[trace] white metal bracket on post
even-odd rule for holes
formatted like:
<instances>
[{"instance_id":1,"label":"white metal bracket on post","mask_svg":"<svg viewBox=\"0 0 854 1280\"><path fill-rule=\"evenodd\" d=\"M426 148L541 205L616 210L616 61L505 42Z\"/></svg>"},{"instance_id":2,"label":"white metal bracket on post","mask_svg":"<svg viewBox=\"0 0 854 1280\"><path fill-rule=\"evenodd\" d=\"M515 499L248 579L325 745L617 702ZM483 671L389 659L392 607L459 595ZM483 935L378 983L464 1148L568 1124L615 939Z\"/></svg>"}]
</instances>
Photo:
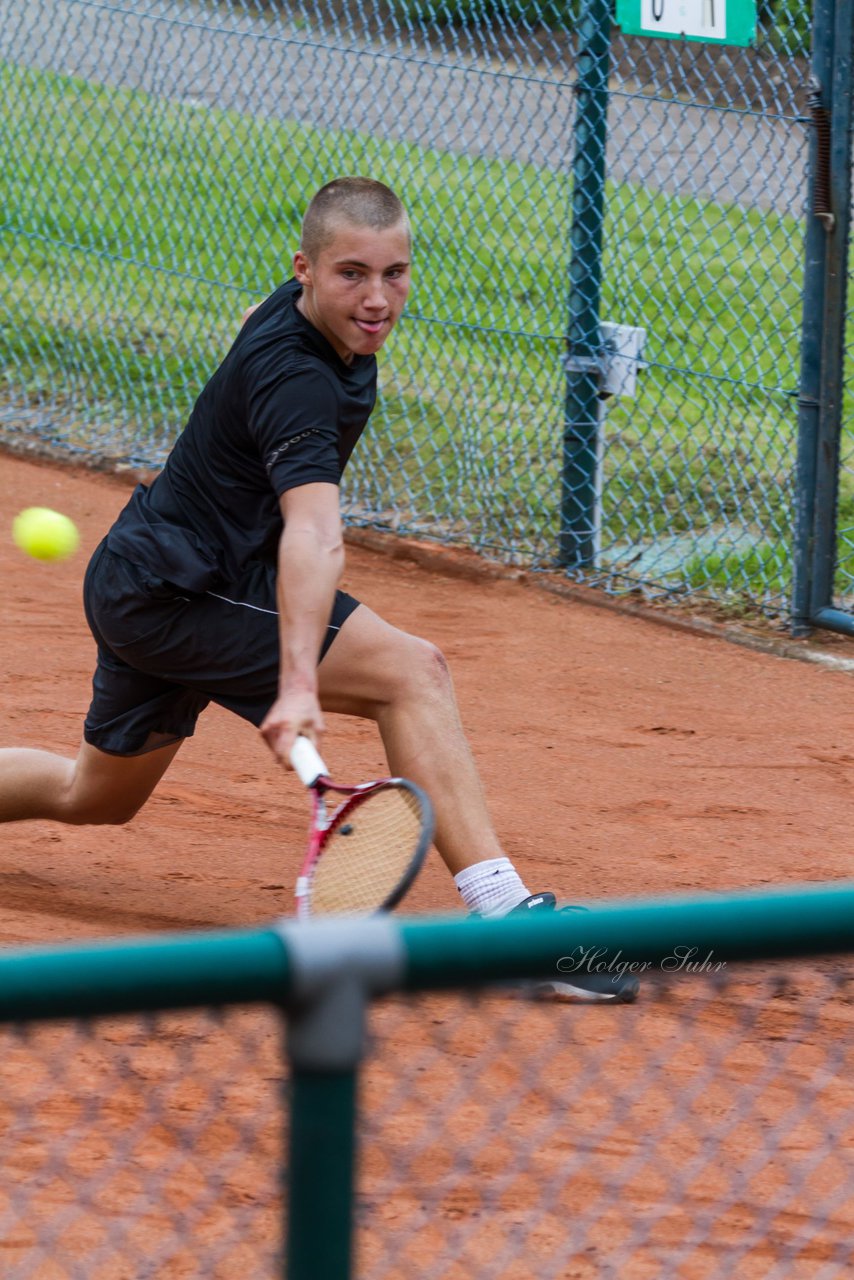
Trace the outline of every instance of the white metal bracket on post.
<instances>
[{"instance_id":1,"label":"white metal bracket on post","mask_svg":"<svg viewBox=\"0 0 854 1280\"><path fill-rule=\"evenodd\" d=\"M599 389L599 411L596 440L594 527L593 536L595 562L599 563L601 551L602 503L604 444L605 402L612 397L634 398L637 393L637 374L645 366L642 359L646 341L646 329L602 321L600 328L602 343Z\"/></svg>"},{"instance_id":2,"label":"white metal bracket on post","mask_svg":"<svg viewBox=\"0 0 854 1280\"><path fill-rule=\"evenodd\" d=\"M646 329L603 321L600 327L602 342L602 353L599 395L601 399L617 396L633 398L636 394L637 377L639 370L645 367L642 358L646 341Z\"/></svg>"}]
</instances>

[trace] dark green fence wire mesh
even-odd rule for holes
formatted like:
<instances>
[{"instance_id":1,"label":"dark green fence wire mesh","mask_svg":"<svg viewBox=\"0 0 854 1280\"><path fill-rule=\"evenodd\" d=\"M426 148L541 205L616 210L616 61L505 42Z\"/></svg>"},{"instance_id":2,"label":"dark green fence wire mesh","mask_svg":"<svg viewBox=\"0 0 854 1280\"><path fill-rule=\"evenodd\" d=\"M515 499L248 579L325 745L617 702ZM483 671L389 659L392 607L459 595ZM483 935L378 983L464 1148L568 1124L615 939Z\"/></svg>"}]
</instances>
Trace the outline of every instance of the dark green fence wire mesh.
<instances>
[{"instance_id":1,"label":"dark green fence wire mesh","mask_svg":"<svg viewBox=\"0 0 854 1280\"><path fill-rule=\"evenodd\" d=\"M371 173L396 188L410 208L416 233L415 284L408 315L382 357L380 404L347 480L346 511L350 522L464 544L511 563L553 568L558 557L573 155L576 119L578 4L475 0L365 0L336 4L197 0L0 0L0 246L0 433L18 445L80 451L133 465L161 463L199 390L228 347L244 309L287 278L304 206L320 184L341 173ZM595 557L575 575L608 588L677 596L696 593L779 613L790 594L807 153L810 11L800 0L760 5L756 48L737 48L613 35L610 61L601 319L646 333L635 393L605 402L597 480ZM853 590L851 455L843 442L838 583L842 607Z\"/></svg>"}]
</instances>

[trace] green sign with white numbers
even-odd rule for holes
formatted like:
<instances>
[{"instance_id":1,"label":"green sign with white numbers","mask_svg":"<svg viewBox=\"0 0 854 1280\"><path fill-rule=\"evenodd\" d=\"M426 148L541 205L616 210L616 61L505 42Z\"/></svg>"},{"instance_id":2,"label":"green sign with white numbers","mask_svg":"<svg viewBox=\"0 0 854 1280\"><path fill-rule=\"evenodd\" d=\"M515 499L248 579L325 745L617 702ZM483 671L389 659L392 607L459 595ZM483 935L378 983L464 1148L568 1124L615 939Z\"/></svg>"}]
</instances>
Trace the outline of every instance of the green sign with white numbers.
<instances>
[{"instance_id":1,"label":"green sign with white numbers","mask_svg":"<svg viewBox=\"0 0 854 1280\"><path fill-rule=\"evenodd\" d=\"M616 21L624 33L665 38L743 46L752 45L756 30L756 0L616 0Z\"/></svg>"}]
</instances>

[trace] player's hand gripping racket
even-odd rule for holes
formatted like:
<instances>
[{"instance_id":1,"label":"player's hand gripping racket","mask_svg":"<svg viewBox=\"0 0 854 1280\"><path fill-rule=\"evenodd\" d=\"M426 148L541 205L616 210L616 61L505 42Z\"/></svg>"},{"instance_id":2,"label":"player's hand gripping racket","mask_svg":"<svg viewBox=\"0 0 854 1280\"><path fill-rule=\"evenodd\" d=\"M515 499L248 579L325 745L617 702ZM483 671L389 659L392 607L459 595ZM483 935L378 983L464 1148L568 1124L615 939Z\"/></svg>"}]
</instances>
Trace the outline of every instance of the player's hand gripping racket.
<instances>
[{"instance_id":1,"label":"player's hand gripping racket","mask_svg":"<svg viewBox=\"0 0 854 1280\"><path fill-rule=\"evenodd\" d=\"M388 778L352 786L334 784L321 757L307 737L298 736L290 755L292 767L313 796L313 812L307 852L296 885L296 913L299 918L331 914L372 914L393 909L407 893L423 862L433 835L433 813L428 797L414 784L402 778Z\"/></svg>"}]
</instances>

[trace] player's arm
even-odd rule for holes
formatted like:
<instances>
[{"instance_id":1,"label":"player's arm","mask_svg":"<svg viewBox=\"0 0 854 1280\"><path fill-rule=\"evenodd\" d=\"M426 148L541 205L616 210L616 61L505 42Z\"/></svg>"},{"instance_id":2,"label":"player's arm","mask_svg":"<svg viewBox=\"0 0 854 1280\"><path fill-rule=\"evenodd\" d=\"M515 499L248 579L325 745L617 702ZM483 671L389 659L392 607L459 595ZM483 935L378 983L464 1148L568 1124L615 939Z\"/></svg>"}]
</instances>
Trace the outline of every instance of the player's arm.
<instances>
[{"instance_id":1,"label":"player's arm","mask_svg":"<svg viewBox=\"0 0 854 1280\"><path fill-rule=\"evenodd\" d=\"M261 732L274 754L286 763L295 737L300 733L317 742L324 727L318 696L318 658L333 606L336 589L345 565L338 485L330 483L311 483L286 491L279 500L285 525L279 545L277 598L280 634L280 672L278 696L262 724Z\"/></svg>"}]
</instances>

